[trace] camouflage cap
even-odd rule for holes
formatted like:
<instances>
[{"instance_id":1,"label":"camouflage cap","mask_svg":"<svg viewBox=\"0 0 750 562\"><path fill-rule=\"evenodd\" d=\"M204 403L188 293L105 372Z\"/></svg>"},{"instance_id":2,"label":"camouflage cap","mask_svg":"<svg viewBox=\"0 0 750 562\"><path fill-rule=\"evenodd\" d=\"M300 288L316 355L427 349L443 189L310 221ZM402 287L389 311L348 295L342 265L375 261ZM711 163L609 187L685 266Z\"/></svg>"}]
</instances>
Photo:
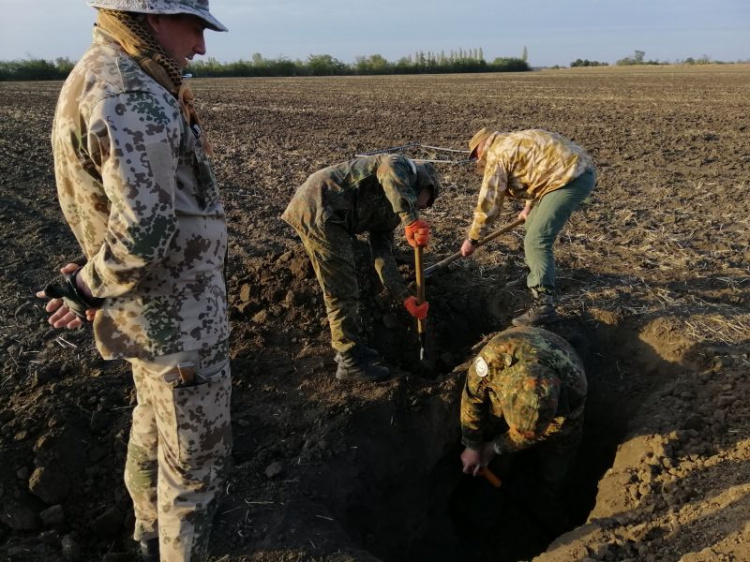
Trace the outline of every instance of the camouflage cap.
<instances>
[{"instance_id":1,"label":"camouflage cap","mask_svg":"<svg viewBox=\"0 0 750 562\"><path fill-rule=\"evenodd\" d=\"M561 386L560 380L551 369L538 364L526 364L508 383L513 387L507 389L503 406L504 415L511 419L505 419L511 424L522 434L533 434L543 432L556 416Z\"/></svg>"},{"instance_id":2,"label":"camouflage cap","mask_svg":"<svg viewBox=\"0 0 750 562\"><path fill-rule=\"evenodd\" d=\"M88 0L89 7L118 11L149 14L161 14L165 15L188 14L194 15L205 21L207 28L217 31L229 31L226 27L217 20L209 11L209 0Z\"/></svg>"},{"instance_id":3,"label":"camouflage cap","mask_svg":"<svg viewBox=\"0 0 750 562\"><path fill-rule=\"evenodd\" d=\"M490 136L495 132L485 126L477 132L472 138L469 142L469 149L471 152L469 159L477 159L477 150L480 145Z\"/></svg>"},{"instance_id":4,"label":"camouflage cap","mask_svg":"<svg viewBox=\"0 0 750 562\"><path fill-rule=\"evenodd\" d=\"M431 188L432 194L427 206L432 205L439 194L441 190L441 185L438 173L434 165L428 162L415 162L417 170L417 176L418 186L420 190L427 188Z\"/></svg>"}]
</instances>

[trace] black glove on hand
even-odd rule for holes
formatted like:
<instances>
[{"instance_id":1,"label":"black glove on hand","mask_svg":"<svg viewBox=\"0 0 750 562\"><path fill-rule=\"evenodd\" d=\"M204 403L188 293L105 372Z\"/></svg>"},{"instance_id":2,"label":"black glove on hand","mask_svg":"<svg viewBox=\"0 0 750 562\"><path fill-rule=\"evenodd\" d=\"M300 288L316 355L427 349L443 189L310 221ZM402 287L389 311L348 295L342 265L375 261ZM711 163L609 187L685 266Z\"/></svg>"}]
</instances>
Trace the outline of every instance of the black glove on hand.
<instances>
[{"instance_id":1,"label":"black glove on hand","mask_svg":"<svg viewBox=\"0 0 750 562\"><path fill-rule=\"evenodd\" d=\"M76 282L76 277L78 270L70 274L64 275L60 281L48 284L44 289L46 296L50 298L55 298L62 299L67 308L80 318L85 319L86 317L85 313L87 309L96 309L102 306L104 299L87 296L78 289Z\"/></svg>"}]
</instances>

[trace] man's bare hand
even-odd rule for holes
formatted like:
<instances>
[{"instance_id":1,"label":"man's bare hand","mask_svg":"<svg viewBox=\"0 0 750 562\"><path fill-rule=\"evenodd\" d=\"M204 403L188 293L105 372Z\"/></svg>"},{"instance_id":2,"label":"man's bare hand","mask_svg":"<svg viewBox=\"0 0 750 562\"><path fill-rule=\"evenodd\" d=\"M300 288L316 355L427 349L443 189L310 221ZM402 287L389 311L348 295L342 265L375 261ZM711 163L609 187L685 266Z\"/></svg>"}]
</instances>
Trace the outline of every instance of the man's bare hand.
<instances>
[{"instance_id":1,"label":"man's bare hand","mask_svg":"<svg viewBox=\"0 0 750 562\"><path fill-rule=\"evenodd\" d=\"M474 252L476 246L467 238L463 243L460 250L463 257L467 257L471 256Z\"/></svg>"},{"instance_id":2,"label":"man's bare hand","mask_svg":"<svg viewBox=\"0 0 750 562\"><path fill-rule=\"evenodd\" d=\"M532 209L533 207L533 203L531 202L527 202L524 208L518 215L518 219L525 221L527 220L528 215Z\"/></svg>"},{"instance_id":3,"label":"man's bare hand","mask_svg":"<svg viewBox=\"0 0 750 562\"><path fill-rule=\"evenodd\" d=\"M477 476L483 467L481 460L481 452L480 450L467 447L461 454L462 469L465 474L470 474L474 476Z\"/></svg>"},{"instance_id":4,"label":"man's bare hand","mask_svg":"<svg viewBox=\"0 0 750 562\"><path fill-rule=\"evenodd\" d=\"M46 311L51 314L48 320L49 323L56 328L76 329L83 325L83 319L79 317L66 306L62 299L51 298L45 307ZM73 263L68 263L59 270L62 275L69 275L81 267L77 264ZM96 309L87 309L85 313L87 321L92 322L96 313ZM36 293L37 298L47 299L49 298L43 290Z\"/></svg>"}]
</instances>

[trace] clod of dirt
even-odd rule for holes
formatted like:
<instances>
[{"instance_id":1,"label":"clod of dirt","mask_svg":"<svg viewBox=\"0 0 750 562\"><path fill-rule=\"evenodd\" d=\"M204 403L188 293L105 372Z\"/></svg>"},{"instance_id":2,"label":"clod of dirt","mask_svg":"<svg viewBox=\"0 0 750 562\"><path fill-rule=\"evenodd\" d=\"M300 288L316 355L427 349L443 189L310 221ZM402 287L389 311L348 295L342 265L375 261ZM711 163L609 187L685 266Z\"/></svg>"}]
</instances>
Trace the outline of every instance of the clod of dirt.
<instances>
[{"instance_id":1,"label":"clod of dirt","mask_svg":"<svg viewBox=\"0 0 750 562\"><path fill-rule=\"evenodd\" d=\"M29 480L29 489L32 493L43 501L48 504L56 504L61 502L68 496L71 486L70 478L62 472L45 466L35 468Z\"/></svg>"}]
</instances>

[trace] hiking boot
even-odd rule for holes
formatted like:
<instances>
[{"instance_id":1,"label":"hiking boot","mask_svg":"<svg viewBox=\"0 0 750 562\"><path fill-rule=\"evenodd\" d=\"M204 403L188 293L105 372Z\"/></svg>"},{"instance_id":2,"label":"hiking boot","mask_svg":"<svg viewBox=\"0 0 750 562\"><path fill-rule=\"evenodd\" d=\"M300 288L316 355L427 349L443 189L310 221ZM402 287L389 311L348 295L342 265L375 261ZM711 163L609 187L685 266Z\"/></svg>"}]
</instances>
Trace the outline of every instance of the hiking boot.
<instances>
[{"instance_id":1,"label":"hiking boot","mask_svg":"<svg viewBox=\"0 0 750 562\"><path fill-rule=\"evenodd\" d=\"M339 380L366 382L381 382L387 380L390 376L390 372L388 368L378 365L374 365L372 357L368 358L367 353L361 350L359 345L349 350L338 354L336 377Z\"/></svg>"},{"instance_id":2,"label":"hiking boot","mask_svg":"<svg viewBox=\"0 0 750 562\"><path fill-rule=\"evenodd\" d=\"M532 293L534 296L534 300L530 309L523 314L513 319L512 324L518 327L539 326L551 323L558 319L558 315L555 309L555 300L553 294L542 293L532 289Z\"/></svg>"},{"instance_id":3,"label":"hiking boot","mask_svg":"<svg viewBox=\"0 0 750 562\"><path fill-rule=\"evenodd\" d=\"M353 352L356 353L364 359L373 362L379 362L380 358L380 355L378 351L363 344L360 343L355 345L353 349L357 350ZM340 352L337 352L334 359L337 364L341 362L342 356Z\"/></svg>"},{"instance_id":4,"label":"hiking boot","mask_svg":"<svg viewBox=\"0 0 750 562\"><path fill-rule=\"evenodd\" d=\"M160 558L159 547L159 538L152 538L154 539L144 540L139 542L140 555L143 562L159 562Z\"/></svg>"}]
</instances>

